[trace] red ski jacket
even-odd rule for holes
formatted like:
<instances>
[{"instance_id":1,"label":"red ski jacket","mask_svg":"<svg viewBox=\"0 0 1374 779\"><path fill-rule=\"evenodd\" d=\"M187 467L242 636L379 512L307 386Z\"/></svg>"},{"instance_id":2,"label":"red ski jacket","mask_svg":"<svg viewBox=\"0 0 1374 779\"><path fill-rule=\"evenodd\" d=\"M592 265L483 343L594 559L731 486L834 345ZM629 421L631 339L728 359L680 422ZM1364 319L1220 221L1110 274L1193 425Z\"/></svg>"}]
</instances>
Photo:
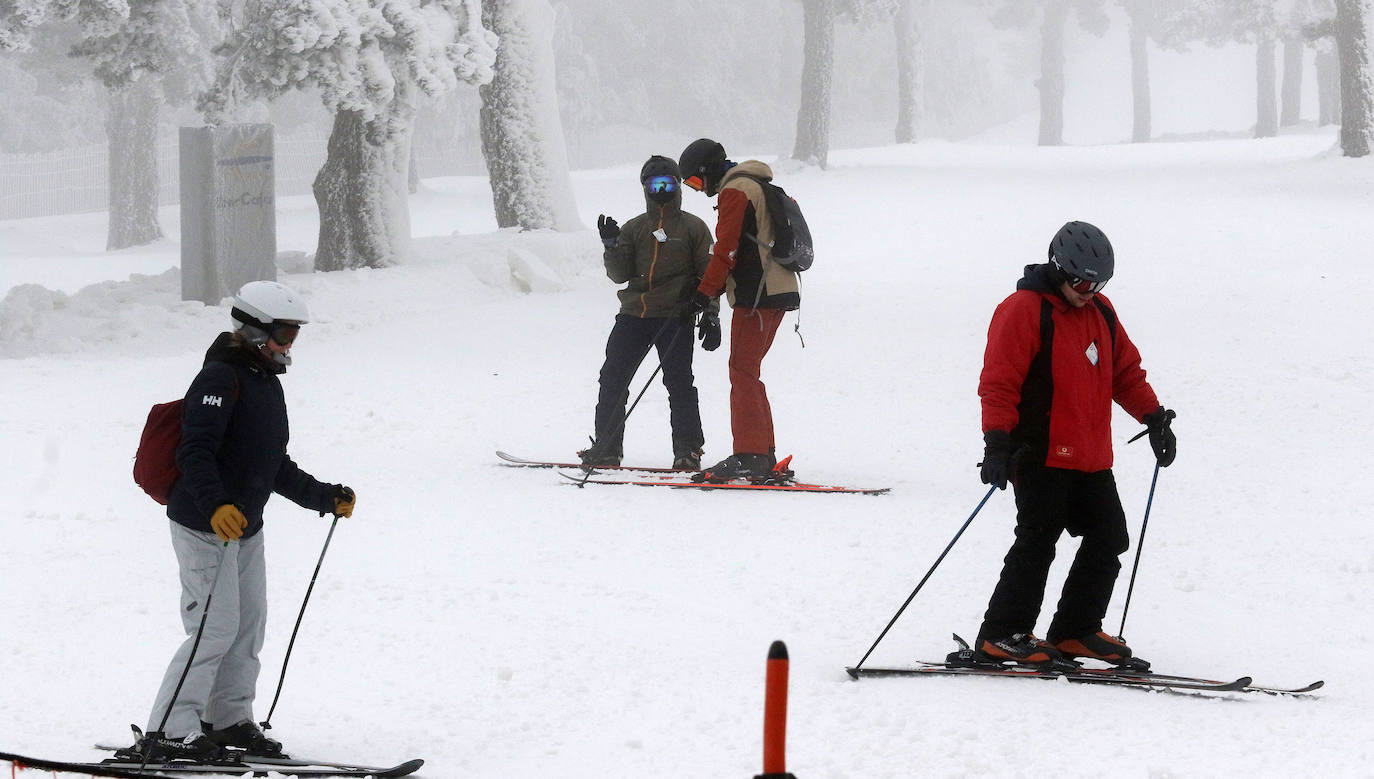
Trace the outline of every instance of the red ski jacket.
<instances>
[{"instance_id":1,"label":"red ski jacket","mask_svg":"<svg viewBox=\"0 0 1374 779\"><path fill-rule=\"evenodd\" d=\"M1017 290L997 307L991 321L978 393L982 404L982 431L1009 430L1013 447L1028 446L1027 454L1042 459L1046 466L1094 473L1112 467L1111 404L1114 400L1138 421L1160 406L1156 394L1146 380L1139 352L1118 322L1110 301L1100 293L1083 308L1074 308L1049 286L1039 266L1029 266Z\"/></svg>"}]
</instances>

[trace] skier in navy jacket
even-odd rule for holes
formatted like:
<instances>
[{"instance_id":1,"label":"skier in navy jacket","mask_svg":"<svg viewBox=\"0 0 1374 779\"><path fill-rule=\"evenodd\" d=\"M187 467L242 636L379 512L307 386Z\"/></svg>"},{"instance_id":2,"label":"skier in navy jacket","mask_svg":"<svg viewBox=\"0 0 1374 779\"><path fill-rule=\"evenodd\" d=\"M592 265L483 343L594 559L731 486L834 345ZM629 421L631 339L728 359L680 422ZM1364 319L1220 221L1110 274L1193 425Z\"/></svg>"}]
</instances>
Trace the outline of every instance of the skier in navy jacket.
<instances>
[{"instance_id":1,"label":"skier in navy jacket","mask_svg":"<svg viewBox=\"0 0 1374 779\"><path fill-rule=\"evenodd\" d=\"M171 491L167 511L182 584L181 615L188 636L170 662L150 715L146 734L120 756L160 763L171 759L216 760L227 746L246 750L250 755L282 756L281 743L265 737L252 718L266 618L266 593L262 511L273 491L308 509L350 517L356 497L348 487L320 482L296 465L287 453L289 426L283 390L278 377L291 362L290 347L310 314L298 294L276 282L262 281L246 284L235 297L232 316L236 330L220 334L206 353L204 365L189 387L183 403L182 436L175 458L181 474Z\"/></svg>"}]
</instances>

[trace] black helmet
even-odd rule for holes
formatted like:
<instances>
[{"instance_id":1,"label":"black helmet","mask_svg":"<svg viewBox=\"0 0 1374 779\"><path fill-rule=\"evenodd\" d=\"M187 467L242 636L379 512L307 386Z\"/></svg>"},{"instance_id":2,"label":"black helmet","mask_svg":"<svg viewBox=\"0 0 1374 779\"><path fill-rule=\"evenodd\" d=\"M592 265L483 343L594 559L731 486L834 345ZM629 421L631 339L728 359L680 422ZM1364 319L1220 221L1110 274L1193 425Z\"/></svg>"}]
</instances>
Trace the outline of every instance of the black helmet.
<instances>
[{"instance_id":1,"label":"black helmet","mask_svg":"<svg viewBox=\"0 0 1374 779\"><path fill-rule=\"evenodd\" d=\"M641 167L640 180L648 198L661 205L667 204L680 196L680 188L681 178L677 164L671 159L655 154Z\"/></svg>"},{"instance_id":2,"label":"black helmet","mask_svg":"<svg viewBox=\"0 0 1374 779\"><path fill-rule=\"evenodd\" d=\"M680 180L681 176L678 164L671 159L660 155L653 155L643 165L640 172L640 181L645 184L652 176L663 175L670 176Z\"/></svg>"},{"instance_id":3,"label":"black helmet","mask_svg":"<svg viewBox=\"0 0 1374 779\"><path fill-rule=\"evenodd\" d=\"M1102 230L1087 222L1073 221L1062 226L1050 243L1048 253L1050 263L1064 274L1071 285L1079 292L1096 292L1112 277L1114 270L1114 253L1110 242Z\"/></svg>"},{"instance_id":4,"label":"black helmet","mask_svg":"<svg viewBox=\"0 0 1374 779\"><path fill-rule=\"evenodd\" d=\"M719 176L723 174L726 160L726 154L722 144L707 138L701 138L688 145L679 157L679 167L683 176L684 183L709 195L715 194L713 180L717 183Z\"/></svg>"}]
</instances>

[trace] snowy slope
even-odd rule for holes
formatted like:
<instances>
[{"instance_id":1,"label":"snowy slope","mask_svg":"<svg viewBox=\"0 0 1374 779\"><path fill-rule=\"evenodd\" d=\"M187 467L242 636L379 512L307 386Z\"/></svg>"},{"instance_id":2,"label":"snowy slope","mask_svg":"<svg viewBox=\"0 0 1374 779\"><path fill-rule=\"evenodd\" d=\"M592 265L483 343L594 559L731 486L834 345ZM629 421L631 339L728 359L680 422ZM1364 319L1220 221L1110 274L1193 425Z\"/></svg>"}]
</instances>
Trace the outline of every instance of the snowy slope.
<instances>
[{"instance_id":1,"label":"snowy slope","mask_svg":"<svg viewBox=\"0 0 1374 779\"><path fill-rule=\"evenodd\" d=\"M1325 130L1269 140L1046 149L931 144L833 152L831 171L781 169L780 180L805 206L822 259L804 278L803 349L787 323L765 365L781 446L808 480L894 487L887 497L766 495L564 486L554 474L496 466L492 450L567 457L587 439L603 342L617 306L594 235L496 233L482 179L436 179L413 204L417 259L393 270L284 275L315 311L286 377L296 460L320 477L356 487L359 511L336 531L296 646L272 732L295 751L377 761L425 756L424 777L747 777L758 773L765 655L772 639L786 640L792 659L788 768L804 779L990 776L1370 776L1373 683L1350 659L1374 641L1371 427L1374 363L1366 334L1374 291L1374 162L1339 159ZM1160 475L1126 636L1160 670L1288 683L1328 680L1318 698L1216 700L1059 684L960 679L848 681L842 668L857 661L982 496L976 384L988 316L1066 219L1098 223L1118 247L1118 275L1108 288L1164 402L1178 411L1179 461ZM81 760L92 741L124 739L126 722L141 722L179 633L166 520L129 480L130 458L148 405L180 395L228 310L176 301L176 242L107 256L98 216L0 223L1 472L0 748ZM943 656L952 631L974 633L1012 533L1012 498L997 494L872 657L872 665ZM279 498L268 507L271 620L259 698L265 716L290 630L329 524ZM583 223L641 208L632 166L573 174ZM697 354L708 458L729 453L725 353ZM1153 468L1146 444L1123 445L1139 426L1118 413L1116 474L1135 537ZM665 394L654 387L631 419L626 459L664 465L670 456ZM313 204L283 201L279 247L313 251ZM1074 547L1066 540L1051 578L1050 607ZM689 192L687 206L713 223L709 201ZM1126 571L1106 627L1118 628Z\"/></svg>"}]
</instances>

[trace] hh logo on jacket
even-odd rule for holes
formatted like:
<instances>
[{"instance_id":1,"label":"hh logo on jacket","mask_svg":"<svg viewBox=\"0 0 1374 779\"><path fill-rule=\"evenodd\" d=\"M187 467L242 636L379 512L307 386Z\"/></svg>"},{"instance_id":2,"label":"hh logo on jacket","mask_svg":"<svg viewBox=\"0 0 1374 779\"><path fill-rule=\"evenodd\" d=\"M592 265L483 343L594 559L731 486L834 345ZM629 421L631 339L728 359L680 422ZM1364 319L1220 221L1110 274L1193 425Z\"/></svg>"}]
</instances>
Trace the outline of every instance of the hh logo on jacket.
<instances>
[{"instance_id":1,"label":"hh logo on jacket","mask_svg":"<svg viewBox=\"0 0 1374 779\"><path fill-rule=\"evenodd\" d=\"M204 395L202 401L202 405L212 405L218 407L222 407L222 397L211 395Z\"/></svg>"}]
</instances>

